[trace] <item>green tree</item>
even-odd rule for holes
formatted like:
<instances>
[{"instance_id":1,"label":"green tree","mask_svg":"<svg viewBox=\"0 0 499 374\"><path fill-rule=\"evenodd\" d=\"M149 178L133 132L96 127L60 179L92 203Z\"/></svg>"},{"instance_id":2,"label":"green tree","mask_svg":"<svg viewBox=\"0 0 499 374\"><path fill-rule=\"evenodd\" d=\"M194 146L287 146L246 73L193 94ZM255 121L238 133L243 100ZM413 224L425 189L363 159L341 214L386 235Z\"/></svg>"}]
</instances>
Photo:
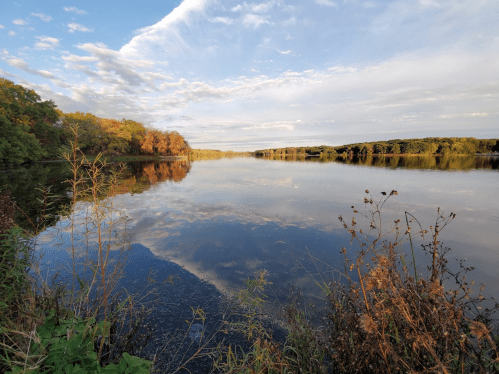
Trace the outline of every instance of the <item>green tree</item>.
<instances>
[{"instance_id":1,"label":"green tree","mask_svg":"<svg viewBox=\"0 0 499 374\"><path fill-rule=\"evenodd\" d=\"M35 161L45 157L55 157L64 139L64 132L58 126L57 122L59 118L55 104L51 101L42 101L39 95L34 91L0 77L0 114L1 118L0 163L5 164L14 164Z\"/></svg>"},{"instance_id":2,"label":"green tree","mask_svg":"<svg viewBox=\"0 0 499 374\"><path fill-rule=\"evenodd\" d=\"M4 116L0 114L0 132L2 135L0 138L0 164L8 165L11 164L19 164L31 161L35 161L41 159L43 156L43 151L34 134L30 134L26 125L15 125Z\"/></svg>"}]
</instances>

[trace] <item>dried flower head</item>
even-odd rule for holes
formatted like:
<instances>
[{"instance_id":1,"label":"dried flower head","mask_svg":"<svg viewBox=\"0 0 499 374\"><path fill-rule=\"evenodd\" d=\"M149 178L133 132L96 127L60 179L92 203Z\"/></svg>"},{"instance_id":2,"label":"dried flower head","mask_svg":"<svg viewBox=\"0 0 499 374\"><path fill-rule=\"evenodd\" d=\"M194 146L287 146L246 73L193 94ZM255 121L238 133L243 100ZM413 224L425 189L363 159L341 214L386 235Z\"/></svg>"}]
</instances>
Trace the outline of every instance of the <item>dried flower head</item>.
<instances>
[{"instance_id":1,"label":"dried flower head","mask_svg":"<svg viewBox=\"0 0 499 374\"><path fill-rule=\"evenodd\" d=\"M478 341L489 338L490 331L489 330L482 322L476 321L472 321L470 326L470 330L471 334L476 336L478 340Z\"/></svg>"},{"instance_id":2,"label":"dried flower head","mask_svg":"<svg viewBox=\"0 0 499 374\"><path fill-rule=\"evenodd\" d=\"M363 314L360 318L360 326L364 332L369 333L367 334L374 332L376 329L376 325L372 318L368 315L367 314Z\"/></svg>"}]
</instances>

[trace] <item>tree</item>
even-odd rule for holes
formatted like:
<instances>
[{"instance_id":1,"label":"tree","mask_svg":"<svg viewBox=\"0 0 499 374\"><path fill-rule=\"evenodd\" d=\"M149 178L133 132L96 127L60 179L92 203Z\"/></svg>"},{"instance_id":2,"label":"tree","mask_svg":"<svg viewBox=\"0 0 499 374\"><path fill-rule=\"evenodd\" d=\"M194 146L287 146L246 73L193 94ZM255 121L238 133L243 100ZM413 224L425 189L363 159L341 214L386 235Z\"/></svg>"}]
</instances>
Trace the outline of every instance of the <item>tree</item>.
<instances>
[{"instance_id":1,"label":"tree","mask_svg":"<svg viewBox=\"0 0 499 374\"><path fill-rule=\"evenodd\" d=\"M400 145L397 143L396 143L391 146L391 148L390 153L395 154L400 154L401 152Z\"/></svg>"},{"instance_id":2,"label":"tree","mask_svg":"<svg viewBox=\"0 0 499 374\"><path fill-rule=\"evenodd\" d=\"M1 163L21 163L38 160L45 157L55 157L64 139L64 132L56 126L59 116L55 104L51 101L42 101L39 95L34 91L0 77L0 116L2 116L1 125Z\"/></svg>"},{"instance_id":3,"label":"tree","mask_svg":"<svg viewBox=\"0 0 499 374\"><path fill-rule=\"evenodd\" d=\"M4 116L0 114L0 134L3 134L0 138L0 164L8 165L15 164L19 164L31 161L35 161L41 159L43 155L43 151L34 134L28 133L27 125L15 125Z\"/></svg>"},{"instance_id":4,"label":"tree","mask_svg":"<svg viewBox=\"0 0 499 374\"><path fill-rule=\"evenodd\" d=\"M168 153L169 147L170 145L169 134L168 132L164 132L159 134L158 138L157 147L159 153L165 155Z\"/></svg>"},{"instance_id":5,"label":"tree","mask_svg":"<svg viewBox=\"0 0 499 374\"><path fill-rule=\"evenodd\" d=\"M149 130L147 132L141 145L141 151L146 154L150 154L150 155L154 154L155 148L155 138L153 133Z\"/></svg>"}]
</instances>

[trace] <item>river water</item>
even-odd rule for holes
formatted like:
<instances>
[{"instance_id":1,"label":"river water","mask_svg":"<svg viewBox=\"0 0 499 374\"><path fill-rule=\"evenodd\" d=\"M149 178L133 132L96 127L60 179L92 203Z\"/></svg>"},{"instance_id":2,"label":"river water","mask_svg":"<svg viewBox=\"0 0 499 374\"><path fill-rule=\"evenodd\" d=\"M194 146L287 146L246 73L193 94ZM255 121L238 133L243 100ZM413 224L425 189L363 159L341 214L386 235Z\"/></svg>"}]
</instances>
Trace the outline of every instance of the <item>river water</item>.
<instances>
[{"instance_id":1,"label":"river water","mask_svg":"<svg viewBox=\"0 0 499 374\"><path fill-rule=\"evenodd\" d=\"M381 211L385 229L390 230L392 222L398 218L405 222L405 212L409 212L428 230L436 223L438 207L444 215L455 213L457 217L442 231L439 240L452 249L448 259L464 259L476 269L469 278L486 284L486 294L498 296L499 274L499 157L434 158L387 158L320 160L240 158L187 162L145 162L129 164L129 177L123 184L123 189L113 198L114 206L129 218L128 229L131 236L133 259L127 267L127 283L143 279L146 269L154 267L159 275L180 274L185 280L176 292L185 305L201 304L206 296L229 292L242 288L244 280L264 268L272 285L266 290L270 304L285 305L290 294L299 292L305 296L304 306L320 302L322 294L317 284L337 278L343 269L342 248L352 255L359 249L339 220L340 214L349 223L355 215L358 229L368 230L369 224L360 214L368 214L370 205L363 202L365 196L375 202L384 197L381 193L396 190L399 194L388 198ZM423 239L415 238L417 270L424 273L427 261L418 245L431 241L428 235ZM49 251L46 264L63 263L64 249ZM65 225L60 223L50 230L55 232ZM409 247L406 243L402 249L409 256ZM360 213L354 215L352 205Z\"/></svg>"}]
</instances>

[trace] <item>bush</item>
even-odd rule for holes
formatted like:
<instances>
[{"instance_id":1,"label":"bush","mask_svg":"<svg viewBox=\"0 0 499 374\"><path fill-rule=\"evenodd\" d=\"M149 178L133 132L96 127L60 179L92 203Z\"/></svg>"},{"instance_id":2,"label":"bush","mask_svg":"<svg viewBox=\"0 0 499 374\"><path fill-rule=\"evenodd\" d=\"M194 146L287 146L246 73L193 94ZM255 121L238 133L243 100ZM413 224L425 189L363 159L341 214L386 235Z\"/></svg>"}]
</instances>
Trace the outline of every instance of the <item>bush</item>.
<instances>
[{"instance_id":1,"label":"bush","mask_svg":"<svg viewBox=\"0 0 499 374\"><path fill-rule=\"evenodd\" d=\"M77 317L66 320L58 320L55 311L51 311L45 319L44 324L36 329L36 334L32 334L32 343L28 354L33 358L39 358L36 366L27 368L20 365L14 366L12 371L6 372L13 374L24 372L33 373L72 373L76 374L95 373L132 373L143 374L148 373L152 362L136 357L132 357L125 352L119 364L110 364L104 368L100 365L99 360L94 348L95 337L109 335L109 331L105 331L104 321L96 323L94 317L87 320Z\"/></svg>"}]
</instances>

